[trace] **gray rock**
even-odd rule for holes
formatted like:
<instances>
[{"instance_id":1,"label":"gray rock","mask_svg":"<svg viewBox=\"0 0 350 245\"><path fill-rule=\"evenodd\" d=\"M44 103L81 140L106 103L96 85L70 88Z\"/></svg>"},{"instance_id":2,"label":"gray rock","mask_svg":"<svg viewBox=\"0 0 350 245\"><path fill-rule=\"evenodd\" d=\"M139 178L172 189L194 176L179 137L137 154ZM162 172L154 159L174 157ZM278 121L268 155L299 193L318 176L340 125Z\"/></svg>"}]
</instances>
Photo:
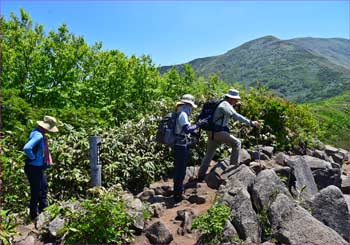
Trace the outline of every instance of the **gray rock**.
<instances>
[{"instance_id":1,"label":"gray rock","mask_svg":"<svg viewBox=\"0 0 350 245\"><path fill-rule=\"evenodd\" d=\"M255 206L259 211L266 210L270 205L278 193L282 192L289 196L291 196L287 188L284 184L279 178L274 171L270 169L267 169L260 172L255 178L254 183L250 191Z\"/></svg>"},{"instance_id":2,"label":"gray rock","mask_svg":"<svg viewBox=\"0 0 350 245\"><path fill-rule=\"evenodd\" d=\"M150 226L150 227L146 229L145 234L151 244L168 244L173 240L173 236L165 225L159 221Z\"/></svg>"},{"instance_id":3,"label":"gray rock","mask_svg":"<svg viewBox=\"0 0 350 245\"><path fill-rule=\"evenodd\" d=\"M317 169L332 168L332 166L330 162L314 157L308 156L298 156L300 157L304 159L304 160L310 168L312 170ZM293 160L295 158L294 156Z\"/></svg>"},{"instance_id":4,"label":"gray rock","mask_svg":"<svg viewBox=\"0 0 350 245\"><path fill-rule=\"evenodd\" d=\"M210 172L207 176L206 178L206 182L209 187L214 189L218 189L221 184L223 183L223 178L222 180L221 176L225 171L226 169L230 167L229 162L230 161L220 161Z\"/></svg>"},{"instance_id":5,"label":"gray rock","mask_svg":"<svg viewBox=\"0 0 350 245\"><path fill-rule=\"evenodd\" d=\"M58 232L64 227L65 221L65 220L61 218L58 215L55 219L50 222L48 226L48 230L51 236L56 237L57 237Z\"/></svg>"},{"instance_id":6,"label":"gray rock","mask_svg":"<svg viewBox=\"0 0 350 245\"><path fill-rule=\"evenodd\" d=\"M305 157L310 157L308 156L299 156L297 157L289 160L287 164L291 169L294 176L296 180L295 183L296 193L299 197L300 196L306 200L311 200L312 197L316 194L318 190L313 176L310 168L305 159Z\"/></svg>"},{"instance_id":7,"label":"gray rock","mask_svg":"<svg viewBox=\"0 0 350 245\"><path fill-rule=\"evenodd\" d=\"M179 215L182 220L182 222L178 230L178 234L183 235L193 232L191 231L192 225L192 221L194 216L194 212L192 210L188 209L185 210L181 210L180 215L178 211L178 217Z\"/></svg>"},{"instance_id":8,"label":"gray rock","mask_svg":"<svg viewBox=\"0 0 350 245\"><path fill-rule=\"evenodd\" d=\"M276 163L282 166L286 166L287 164L287 160L288 162L289 157L288 155L282 152L278 152L280 153L276 154L275 159Z\"/></svg>"},{"instance_id":9,"label":"gray rock","mask_svg":"<svg viewBox=\"0 0 350 245\"><path fill-rule=\"evenodd\" d=\"M186 168L186 173L185 177L184 182L190 182L192 180L196 179L198 175L199 166L191 166Z\"/></svg>"},{"instance_id":10,"label":"gray rock","mask_svg":"<svg viewBox=\"0 0 350 245\"><path fill-rule=\"evenodd\" d=\"M254 151L250 151L250 154L253 161L262 160L270 160L270 159L264 152Z\"/></svg>"},{"instance_id":11,"label":"gray rock","mask_svg":"<svg viewBox=\"0 0 350 245\"><path fill-rule=\"evenodd\" d=\"M249 164L249 166L255 173L256 174L257 174L261 171L265 169L265 166L262 164L258 162L254 162L256 161L252 162Z\"/></svg>"},{"instance_id":12,"label":"gray rock","mask_svg":"<svg viewBox=\"0 0 350 245\"><path fill-rule=\"evenodd\" d=\"M329 145L325 145L325 151L328 155L332 156L333 155L339 151L338 149L334 147Z\"/></svg>"},{"instance_id":13,"label":"gray rock","mask_svg":"<svg viewBox=\"0 0 350 245\"><path fill-rule=\"evenodd\" d=\"M237 179L240 181L247 187L253 183L254 179L256 176L248 166L244 165L241 165L229 172L225 172L222 176L222 180L223 178L226 182L230 182L233 179Z\"/></svg>"},{"instance_id":14,"label":"gray rock","mask_svg":"<svg viewBox=\"0 0 350 245\"><path fill-rule=\"evenodd\" d=\"M343 196L347 204L348 208L349 212L350 210L350 195L346 194L343 195Z\"/></svg>"},{"instance_id":15,"label":"gray rock","mask_svg":"<svg viewBox=\"0 0 350 245\"><path fill-rule=\"evenodd\" d=\"M193 195L191 195L187 200L192 204L203 204L207 201L206 200L205 196Z\"/></svg>"},{"instance_id":16,"label":"gray rock","mask_svg":"<svg viewBox=\"0 0 350 245\"><path fill-rule=\"evenodd\" d=\"M127 212L132 218L132 224L136 230L142 231L144 229L145 225L143 213L138 211L129 211Z\"/></svg>"},{"instance_id":17,"label":"gray rock","mask_svg":"<svg viewBox=\"0 0 350 245\"><path fill-rule=\"evenodd\" d=\"M213 171L209 173L206 177L206 179L205 179L208 186L209 187L213 189L218 189L219 187L223 182L223 181L219 175L218 175Z\"/></svg>"},{"instance_id":18,"label":"gray rock","mask_svg":"<svg viewBox=\"0 0 350 245\"><path fill-rule=\"evenodd\" d=\"M39 214L37 219L36 226L37 230L40 231L45 228L47 228L45 227L49 224L50 220L50 217L51 219L49 212L43 212Z\"/></svg>"},{"instance_id":19,"label":"gray rock","mask_svg":"<svg viewBox=\"0 0 350 245\"><path fill-rule=\"evenodd\" d=\"M158 218L162 216L166 208L166 207L165 203L154 203L150 205L150 206L153 211L153 216Z\"/></svg>"},{"instance_id":20,"label":"gray rock","mask_svg":"<svg viewBox=\"0 0 350 245\"><path fill-rule=\"evenodd\" d=\"M342 175L341 178L341 188L342 192L346 194L350 194L350 176L348 176Z\"/></svg>"},{"instance_id":21,"label":"gray rock","mask_svg":"<svg viewBox=\"0 0 350 245\"><path fill-rule=\"evenodd\" d=\"M282 193L280 193L269 209L270 218L272 230L272 236L277 239L279 243L290 244L301 244L305 243L320 244L324 244L328 243L333 244L346 244L347 242L336 232L332 229L326 226L315 218L304 209L296 204L293 200Z\"/></svg>"},{"instance_id":22,"label":"gray rock","mask_svg":"<svg viewBox=\"0 0 350 245\"><path fill-rule=\"evenodd\" d=\"M240 158L239 163L242 164L248 165L251 161L251 157L247 150L243 149L241 149L239 154Z\"/></svg>"},{"instance_id":23,"label":"gray rock","mask_svg":"<svg viewBox=\"0 0 350 245\"><path fill-rule=\"evenodd\" d=\"M35 237L31 235L28 235L30 236L26 237L27 238L19 243L21 244L35 244Z\"/></svg>"},{"instance_id":24,"label":"gray rock","mask_svg":"<svg viewBox=\"0 0 350 245\"><path fill-rule=\"evenodd\" d=\"M289 167L276 167L278 168L273 168L273 170L274 170L278 177L283 178L289 178L289 177L291 173L291 168Z\"/></svg>"},{"instance_id":25,"label":"gray rock","mask_svg":"<svg viewBox=\"0 0 350 245\"><path fill-rule=\"evenodd\" d=\"M318 189L322 189L328 186L333 185L340 187L341 185L341 170L338 168L324 168L322 169L316 169L312 170L312 173L314 177L314 179L317 185Z\"/></svg>"},{"instance_id":26,"label":"gray rock","mask_svg":"<svg viewBox=\"0 0 350 245\"><path fill-rule=\"evenodd\" d=\"M17 243L22 244L22 243L28 236L32 231L28 226L22 225L20 225L16 227L16 235L14 235L13 240L14 243Z\"/></svg>"},{"instance_id":27,"label":"gray rock","mask_svg":"<svg viewBox=\"0 0 350 245\"><path fill-rule=\"evenodd\" d=\"M312 154L312 156L313 156L320 159L325 160L326 160L326 157L328 157L326 153L325 152L325 151L318 150L314 150Z\"/></svg>"},{"instance_id":28,"label":"gray rock","mask_svg":"<svg viewBox=\"0 0 350 245\"><path fill-rule=\"evenodd\" d=\"M173 188L170 186L158 186L153 188L155 192L155 196L156 195L166 196L167 197L172 195L173 193Z\"/></svg>"},{"instance_id":29,"label":"gray rock","mask_svg":"<svg viewBox=\"0 0 350 245\"><path fill-rule=\"evenodd\" d=\"M230 221L227 220L224 227L223 236L223 242L226 243L233 243L231 242L235 241L239 240L239 236L235 228Z\"/></svg>"},{"instance_id":30,"label":"gray rock","mask_svg":"<svg viewBox=\"0 0 350 245\"><path fill-rule=\"evenodd\" d=\"M140 199L142 201L147 201L151 199L155 196L155 191L152 189L145 188L145 190L137 195L136 197Z\"/></svg>"},{"instance_id":31,"label":"gray rock","mask_svg":"<svg viewBox=\"0 0 350 245\"><path fill-rule=\"evenodd\" d=\"M333 160L337 163L341 165L342 165L344 157L345 156L340 153L336 153L332 155Z\"/></svg>"},{"instance_id":32,"label":"gray rock","mask_svg":"<svg viewBox=\"0 0 350 245\"><path fill-rule=\"evenodd\" d=\"M126 204L126 206L127 206L129 210L138 211L143 211L145 208L141 200L137 198L134 198L132 195L131 197L125 200Z\"/></svg>"},{"instance_id":33,"label":"gray rock","mask_svg":"<svg viewBox=\"0 0 350 245\"><path fill-rule=\"evenodd\" d=\"M230 207L231 211L230 220L234 226L238 233L240 238L244 240L249 239L252 243L257 243L261 242L261 229L258 222L257 216L253 208L251 201L250 196L245 185L238 180L233 179L225 185L225 188L221 188L218 194L218 198L219 202L224 204Z\"/></svg>"},{"instance_id":34,"label":"gray rock","mask_svg":"<svg viewBox=\"0 0 350 245\"><path fill-rule=\"evenodd\" d=\"M345 239L350 242L350 216L346 201L341 191L338 187L334 186L328 186L320 191L314 198L312 204L312 215L320 221L337 232Z\"/></svg>"},{"instance_id":35,"label":"gray rock","mask_svg":"<svg viewBox=\"0 0 350 245\"><path fill-rule=\"evenodd\" d=\"M262 152L266 154L269 158L272 158L274 149L274 147L270 146L265 146L263 147L262 148Z\"/></svg>"}]
</instances>

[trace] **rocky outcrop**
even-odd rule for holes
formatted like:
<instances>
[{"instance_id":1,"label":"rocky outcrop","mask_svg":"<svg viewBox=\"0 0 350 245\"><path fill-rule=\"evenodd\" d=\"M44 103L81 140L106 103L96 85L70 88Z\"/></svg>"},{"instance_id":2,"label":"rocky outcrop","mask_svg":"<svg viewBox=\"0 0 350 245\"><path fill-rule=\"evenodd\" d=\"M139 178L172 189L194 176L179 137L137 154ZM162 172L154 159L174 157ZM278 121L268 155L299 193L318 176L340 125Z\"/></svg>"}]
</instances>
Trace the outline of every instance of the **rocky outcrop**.
<instances>
[{"instance_id":1,"label":"rocky outcrop","mask_svg":"<svg viewBox=\"0 0 350 245\"><path fill-rule=\"evenodd\" d=\"M350 216L347 204L345 199L342 193L338 187L334 186L328 186L320 191L314 198L312 204L312 215L320 221L326 225L339 233L342 237L348 241L350 241Z\"/></svg>"},{"instance_id":2,"label":"rocky outcrop","mask_svg":"<svg viewBox=\"0 0 350 245\"><path fill-rule=\"evenodd\" d=\"M328 243L335 244L346 244L347 242L336 232L332 229L326 226L315 218L306 210L298 205L289 197L282 193L279 193L269 209L270 218L272 230L272 234L280 243L289 244L301 244L305 243L318 244L324 244Z\"/></svg>"},{"instance_id":3,"label":"rocky outcrop","mask_svg":"<svg viewBox=\"0 0 350 245\"><path fill-rule=\"evenodd\" d=\"M219 202L223 203L228 206L231 210L230 221L234 226L238 233L240 238L249 242L257 243L261 242L261 229L258 222L257 216L253 208L250 196L245 185L237 179L233 179L221 188L218 194L219 198L218 197Z\"/></svg>"},{"instance_id":4,"label":"rocky outcrop","mask_svg":"<svg viewBox=\"0 0 350 245\"><path fill-rule=\"evenodd\" d=\"M267 209L270 205L278 193L283 193L289 196L291 196L287 188L284 184L278 177L274 171L269 169L267 169L260 172L255 179L250 191L252 198L254 202L254 206L259 210Z\"/></svg>"},{"instance_id":5,"label":"rocky outcrop","mask_svg":"<svg viewBox=\"0 0 350 245\"><path fill-rule=\"evenodd\" d=\"M291 168L293 176L294 176L295 180L295 186L294 184L295 191L294 195L298 197L302 197L306 200L311 200L311 198L318 192L317 187L313 176L311 170L304 157L298 156L297 157L290 159L289 160L287 164Z\"/></svg>"}]
</instances>

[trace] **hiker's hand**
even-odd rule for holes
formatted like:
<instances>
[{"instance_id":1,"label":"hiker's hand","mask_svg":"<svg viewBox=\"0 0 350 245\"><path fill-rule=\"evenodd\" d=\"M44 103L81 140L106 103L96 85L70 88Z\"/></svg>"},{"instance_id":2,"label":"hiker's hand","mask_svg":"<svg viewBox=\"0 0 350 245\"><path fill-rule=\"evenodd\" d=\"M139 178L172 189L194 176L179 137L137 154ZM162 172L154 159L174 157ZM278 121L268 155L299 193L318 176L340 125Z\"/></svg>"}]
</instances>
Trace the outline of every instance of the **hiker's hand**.
<instances>
[{"instance_id":1,"label":"hiker's hand","mask_svg":"<svg viewBox=\"0 0 350 245\"><path fill-rule=\"evenodd\" d=\"M197 123L199 127L200 127L208 123L208 120L206 119L202 119L197 122Z\"/></svg>"},{"instance_id":2,"label":"hiker's hand","mask_svg":"<svg viewBox=\"0 0 350 245\"><path fill-rule=\"evenodd\" d=\"M260 122L256 121L252 121L251 124L253 127L259 128L261 126Z\"/></svg>"}]
</instances>

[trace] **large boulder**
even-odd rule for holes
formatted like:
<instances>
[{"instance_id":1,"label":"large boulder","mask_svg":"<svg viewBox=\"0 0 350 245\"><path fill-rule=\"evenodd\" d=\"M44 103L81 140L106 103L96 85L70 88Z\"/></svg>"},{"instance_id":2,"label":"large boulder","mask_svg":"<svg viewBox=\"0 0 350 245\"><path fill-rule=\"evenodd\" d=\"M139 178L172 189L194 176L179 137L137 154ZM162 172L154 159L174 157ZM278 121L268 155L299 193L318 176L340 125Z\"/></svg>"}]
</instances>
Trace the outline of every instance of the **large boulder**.
<instances>
[{"instance_id":1,"label":"large boulder","mask_svg":"<svg viewBox=\"0 0 350 245\"><path fill-rule=\"evenodd\" d=\"M302 157L310 168L314 177L315 182L318 188L318 189L322 189L330 185L334 185L340 187L341 180L340 179L341 171L338 165L336 164L332 164L331 162L327 161L314 157L306 156L302 156Z\"/></svg>"},{"instance_id":2,"label":"large boulder","mask_svg":"<svg viewBox=\"0 0 350 245\"><path fill-rule=\"evenodd\" d=\"M313 176L318 188L318 189L322 189L328 186L333 185L340 187L341 185L341 170L338 168L325 168L323 169L316 169L312 171Z\"/></svg>"},{"instance_id":3,"label":"large boulder","mask_svg":"<svg viewBox=\"0 0 350 245\"><path fill-rule=\"evenodd\" d=\"M347 204L345 199L341 191L338 187L334 186L328 186L320 191L318 194L316 194L312 203L312 215L324 224L338 232L342 237L348 241L350 241L350 216Z\"/></svg>"},{"instance_id":4,"label":"large boulder","mask_svg":"<svg viewBox=\"0 0 350 245\"><path fill-rule=\"evenodd\" d=\"M328 161L322 160L323 159L305 155L307 156L302 156L302 157L310 168L312 170L317 169L332 168L332 164Z\"/></svg>"},{"instance_id":5,"label":"large boulder","mask_svg":"<svg viewBox=\"0 0 350 245\"><path fill-rule=\"evenodd\" d=\"M173 236L165 225L159 221L158 221L145 230L145 234L151 244L168 244L173 240Z\"/></svg>"},{"instance_id":6,"label":"large boulder","mask_svg":"<svg viewBox=\"0 0 350 245\"><path fill-rule=\"evenodd\" d=\"M299 156L289 159L289 160L287 164L291 168L293 176L295 177L295 184L296 196L300 196L306 200L311 200L312 197L316 194L318 190L313 176L311 170L304 157L306 157ZM305 156L308 157L310 156Z\"/></svg>"},{"instance_id":7,"label":"large boulder","mask_svg":"<svg viewBox=\"0 0 350 245\"><path fill-rule=\"evenodd\" d=\"M234 226L242 240L247 240L254 243L258 243L261 242L261 229L258 222L257 216L252 206L251 199L246 187L243 183L236 179L233 179L224 186L221 186L218 194L218 198L219 202L226 204L231 210L230 221Z\"/></svg>"},{"instance_id":8,"label":"large boulder","mask_svg":"<svg viewBox=\"0 0 350 245\"><path fill-rule=\"evenodd\" d=\"M284 184L279 178L274 171L270 169L267 169L262 171L258 174L254 180L254 182L250 191L252 198L254 202L254 206L260 211L265 210L269 207L276 195L281 192L287 194L285 195L291 196L287 188Z\"/></svg>"},{"instance_id":9,"label":"large boulder","mask_svg":"<svg viewBox=\"0 0 350 245\"><path fill-rule=\"evenodd\" d=\"M248 166L242 164L238 167L233 169L230 171L225 171L222 176L222 180L223 179L227 182L229 182L234 179L236 179L240 181L247 187L253 183L254 179L256 176Z\"/></svg>"},{"instance_id":10,"label":"large boulder","mask_svg":"<svg viewBox=\"0 0 350 245\"><path fill-rule=\"evenodd\" d=\"M334 230L326 226L315 218L306 210L298 205L290 198L281 192L272 204L269 210L272 232L272 236L277 239L279 243L290 244L301 244L305 243L318 244L346 244L347 242Z\"/></svg>"}]
</instances>

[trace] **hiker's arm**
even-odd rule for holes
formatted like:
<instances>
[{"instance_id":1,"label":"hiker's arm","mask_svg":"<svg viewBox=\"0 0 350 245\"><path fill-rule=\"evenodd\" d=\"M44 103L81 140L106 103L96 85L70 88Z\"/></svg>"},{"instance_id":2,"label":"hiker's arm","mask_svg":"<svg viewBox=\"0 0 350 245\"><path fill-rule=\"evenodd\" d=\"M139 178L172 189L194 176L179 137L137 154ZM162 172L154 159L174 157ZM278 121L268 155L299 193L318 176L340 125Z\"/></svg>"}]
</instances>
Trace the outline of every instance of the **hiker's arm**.
<instances>
[{"instance_id":1,"label":"hiker's arm","mask_svg":"<svg viewBox=\"0 0 350 245\"><path fill-rule=\"evenodd\" d=\"M191 125L187 124L183 126L183 131L187 134L192 133L200 126L196 124L189 126Z\"/></svg>"},{"instance_id":2,"label":"hiker's arm","mask_svg":"<svg viewBox=\"0 0 350 245\"><path fill-rule=\"evenodd\" d=\"M36 157L34 153L33 154L33 149L43 138L44 137L40 134L34 134L34 136L27 142L23 148L23 150L28 158L31 160L34 160Z\"/></svg>"},{"instance_id":3,"label":"hiker's arm","mask_svg":"<svg viewBox=\"0 0 350 245\"><path fill-rule=\"evenodd\" d=\"M248 125L251 125L251 120L248 119L242 115L238 113L233 109L232 116L234 119L239 121Z\"/></svg>"}]
</instances>

